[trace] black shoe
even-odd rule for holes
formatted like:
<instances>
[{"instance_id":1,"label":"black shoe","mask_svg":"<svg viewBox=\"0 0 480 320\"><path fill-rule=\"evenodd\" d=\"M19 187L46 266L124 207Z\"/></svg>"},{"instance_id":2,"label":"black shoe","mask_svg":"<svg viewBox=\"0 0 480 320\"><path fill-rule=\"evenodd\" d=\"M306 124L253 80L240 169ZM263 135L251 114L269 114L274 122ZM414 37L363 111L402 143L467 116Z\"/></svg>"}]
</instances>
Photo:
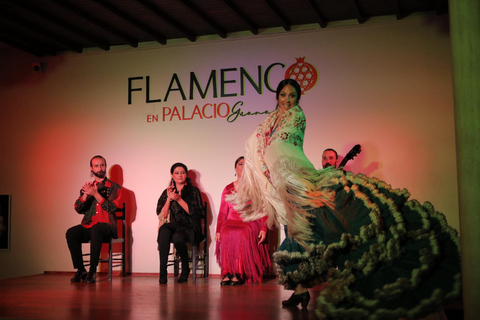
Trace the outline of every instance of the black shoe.
<instances>
[{"instance_id":1,"label":"black shoe","mask_svg":"<svg viewBox=\"0 0 480 320\"><path fill-rule=\"evenodd\" d=\"M91 273L89 272L86 278L85 282L88 284L94 284L96 281L96 273Z\"/></svg>"},{"instance_id":2,"label":"black shoe","mask_svg":"<svg viewBox=\"0 0 480 320\"><path fill-rule=\"evenodd\" d=\"M231 280L231 284L229 285L235 286L239 285L243 285L245 282L241 276L241 275L237 273L238 274L235 274L236 279L237 277L237 281Z\"/></svg>"},{"instance_id":3,"label":"black shoe","mask_svg":"<svg viewBox=\"0 0 480 320\"><path fill-rule=\"evenodd\" d=\"M185 269L182 265L182 271L180 277L178 279L178 283L182 283L187 282L190 271L190 268L187 266Z\"/></svg>"},{"instance_id":4,"label":"black shoe","mask_svg":"<svg viewBox=\"0 0 480 320\"><path fill-rule=\"evenodd\" d=\"M87 271L85 270L81 271L77 271L74 276L71 280L72 284L73 283L84 281L87 277Z\"/></svg>"},{"instance_id":5,"label":"black shoe","mask_svg":"<svg viewBox=\"0 0 480 320\"><path fill-rule=\"evenodd\" d=\"M308 291L300 294L295 294L294 292L288 300L286 300L282 301L282 305L286 307L297 306L301 303L301 304L303 308L307 308L308 304L310 300L310 294Z\"/></svg>"},{"instance_id":6,"label":"black shoe","mask_svg":"<svg viewBox=\"0 0 480 320\"><path fill-rule=\"evenodd\" d=\"M165 266L165 270L161 270L160 272L159 283L162 284L166 284L167 282L167 271Z\"/></svg>"},{"instance_id":7,"label":"black shoe","mask_svg":"<svg viewBox=\"0 0 480 320\"><path fill-rule=\"evenodd\" d=\"M230 285L231 283L231 274L229 273L227 273L224 277L222 281L220 282L221 286Z\"/></svg>"}]
</instances>

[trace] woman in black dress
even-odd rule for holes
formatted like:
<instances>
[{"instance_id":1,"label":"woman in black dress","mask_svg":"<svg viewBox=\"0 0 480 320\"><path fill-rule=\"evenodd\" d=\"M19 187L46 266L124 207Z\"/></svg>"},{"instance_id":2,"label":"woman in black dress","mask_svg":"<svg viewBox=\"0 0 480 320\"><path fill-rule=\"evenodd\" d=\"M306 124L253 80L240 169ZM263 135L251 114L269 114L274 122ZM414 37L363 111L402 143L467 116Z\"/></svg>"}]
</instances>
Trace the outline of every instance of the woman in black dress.
<instances>
[{"instance_id":1,"label":"woman in black dress","mask_svg":"<svg viewBox=\"0 0 480 320\"><path fill-rule=\"evenodd\" d=\"M160 263L160 284L167 284L167 264L170 247L170 243L173 243L181 260L181 274L178 280L179 283L187 281L190 271L188 257L187 243L195 244L203 240L203 236L200 222L203 208L201 196L199 190L193 185L188 177L188 169L183 163L175 163L170 170L172 179L169 187L164 190L158 201L156 213L160 221L160 226L157 239L159 251Z\"/></svg>"}]
</instances>

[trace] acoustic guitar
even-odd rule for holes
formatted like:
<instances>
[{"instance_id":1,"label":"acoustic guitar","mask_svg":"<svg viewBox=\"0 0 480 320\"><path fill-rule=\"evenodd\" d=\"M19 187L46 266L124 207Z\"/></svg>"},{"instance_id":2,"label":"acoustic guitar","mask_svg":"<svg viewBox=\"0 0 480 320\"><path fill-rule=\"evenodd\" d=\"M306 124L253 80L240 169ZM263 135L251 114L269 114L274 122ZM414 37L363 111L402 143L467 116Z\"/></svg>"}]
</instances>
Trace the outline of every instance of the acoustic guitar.
<instances>
[{"instance_id":1,"label":"acoustic guitar","mask_svg":"<svg viewBox=\"0 0 480 320\"><path fill-rule=\"evenodd\" d=\"M354 157L358 155L361 151L361 145L357 144L351 149L343 159L341 163L339 164L338 168L343 167L347 164L347 162L354 159Z\"/></svg>"}]
</instances>

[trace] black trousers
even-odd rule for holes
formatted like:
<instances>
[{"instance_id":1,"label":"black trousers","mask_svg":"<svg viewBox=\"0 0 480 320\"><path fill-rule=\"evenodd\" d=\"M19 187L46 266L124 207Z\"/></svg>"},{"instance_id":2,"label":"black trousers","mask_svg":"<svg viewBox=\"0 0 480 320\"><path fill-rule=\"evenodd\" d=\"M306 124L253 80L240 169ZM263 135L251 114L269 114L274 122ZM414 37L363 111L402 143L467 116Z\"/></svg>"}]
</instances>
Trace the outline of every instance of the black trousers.
<instances>
[{"instance_id":1,"label":"black trousers","mask_svg":"<svg viewBox=\"0 0 480 320\"><path fill-rule=\"evenodd\" d=\"M188 263L188 251L187 244L189 237L189 231L182 225L178 224L174 222L163 224L159 230L157 240L159 250L160 268L160 275L164 274L166 276L168 256L170 249L170 243L173 243L181 260L182 264L182 272L189 270Z\"/></svg>"},{"instance_id":2,"label":"black trousers","mask_svg":"<svg viewBox=\"0 0 480 320\"><path fill-rule=\"evenodd\" d=\"M82 254L82 243L88 243L90 240L90 271L95 272L98 265L102 246L102 243L107 242L113 237L113 231L108 223L98 223L90 228L86 228L81 225L77 225L67 230L66 235L67 242L71 255L74 268L79 269L84 269L84 264Z\"/></svg>"}]
</instances>

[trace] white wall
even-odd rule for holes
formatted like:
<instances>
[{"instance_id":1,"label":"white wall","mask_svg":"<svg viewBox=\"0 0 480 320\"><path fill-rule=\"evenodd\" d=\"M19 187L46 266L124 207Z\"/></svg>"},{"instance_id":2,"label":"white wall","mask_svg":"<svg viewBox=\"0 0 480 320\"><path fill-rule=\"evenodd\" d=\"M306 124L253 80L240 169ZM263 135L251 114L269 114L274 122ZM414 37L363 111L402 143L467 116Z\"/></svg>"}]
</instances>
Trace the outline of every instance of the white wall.
<instances>
[{"instance_id":1,"label":"white wall","mask_svg":"<svg viewBox=\"0 0 480 320\"><path fill-rule=\"evenodd\" d=\"M276 96L265 89L260 95L248 86L244 96L214 98L211 91L204 100L197 93L194 100L183 101L177 91L172 91L167 102L146 103L145 78L150 77L150 99L163 99L173 74L177 74L188 93L190 72L194 72L204 85L211 71L232 68L246 68L255 78L258 65L265 69L273 63L283 63L286 69L274 68L270 78L274 87L297 57L303 57L318 70L318 82L302 98L301 104L307 117L305 151L313 163L320 167L322 150L333 146L342 156L356 143L362 144L363 152L346 167L350 170L376 176L399 188L405 187L420 201L432 200L437 210L445 213L450 224L458 230L458 217L450 44L447 16L414 19L358 26L294 32L162 46L148 45L138 49L117 48L107 52L92 50L83 54L67 54L39 59L15 51L3 52L0 62L0 133L0 194L12 194L11 227L11 247L9 251L0 251L0 279L52 271L71 271L72 267L64 235L69 227L80 222L81 217L74 212L73 204L83 183L90 179L88 161L93 155L102 154L127 192L132 222L132 271L136 273L156 273L158 269L156 201L169 181L169 168L176 161L184 162L193 172L195 180L209 203L213 220L209 233L214 234L222 189L234 179L233 162L242 153L244 140L266 116L260 115L242 117L231 123L222 118L146 122L148 114L161 114L164 107L183 107L191 113L196 105L244 102L243 111L274 110ZM134 86L142 86L143 92L133 92L133 104L127 104L129 77L143 77L143 81L135 81ZM238 72L228 72L228 78L238 82L226 85L228 92L240 92ZM214 244L210 244L211 274L219 274L220 270L213 257ZM43 62L46 68L44 73L36 74L31 71L32 62Z\"/></svg>"}]
</instances>

